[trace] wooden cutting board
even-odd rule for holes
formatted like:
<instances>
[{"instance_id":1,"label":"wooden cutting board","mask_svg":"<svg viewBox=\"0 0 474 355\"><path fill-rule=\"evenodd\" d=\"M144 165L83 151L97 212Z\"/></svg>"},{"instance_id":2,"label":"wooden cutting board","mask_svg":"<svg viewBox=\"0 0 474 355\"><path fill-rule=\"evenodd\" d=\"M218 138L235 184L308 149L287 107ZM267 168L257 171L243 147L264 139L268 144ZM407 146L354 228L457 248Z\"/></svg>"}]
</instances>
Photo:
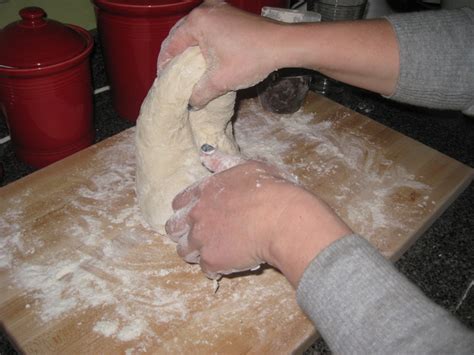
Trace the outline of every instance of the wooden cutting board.
<instances>
[{"instance_id":1,"label":"wooden cutting board","mask_svg":"<svg viewBox=\"0 0 474 355\"><path fill-rule=\"evenodd\" d=\"M201 274L199 268L185 263L176 256L174 243L150 230L140 216L134 192L134 129L130 129L64 160L0 189L0 320L17 345L27 353L214 353L286 353L303 349L316 337L316 330L296 305L294 291L281 274L270 267L255 273L224 278L215 293L215 285ZM235 127L236 136L244 154L265 159L292 171L304 186L323 197L346 221L354 230L362 234L389 258L397 259L473 179L473 169L323 97L312 94L308 98L303 112L280 116L264 113L255 99L241 102Z\"/></svg>"}]
</instances>

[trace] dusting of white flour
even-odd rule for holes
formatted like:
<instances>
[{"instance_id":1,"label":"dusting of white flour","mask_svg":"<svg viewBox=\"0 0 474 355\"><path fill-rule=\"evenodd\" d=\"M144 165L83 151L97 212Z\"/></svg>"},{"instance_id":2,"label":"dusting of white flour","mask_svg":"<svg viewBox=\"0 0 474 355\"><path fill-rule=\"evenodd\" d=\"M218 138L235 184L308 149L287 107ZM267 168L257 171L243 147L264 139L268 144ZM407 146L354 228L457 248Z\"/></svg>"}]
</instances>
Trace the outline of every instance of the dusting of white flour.
<instances>
[{"instance_id":1,"label":"dusting of white flour","mask_svg":"<svg viewBox=\"0 0 474 355\"><path fill-rule=\"evenodd\" d=\"M300 111L291 115L280 115L263 112L257 100L247 100L241 106L235 126L235 135L243 154L250 158L262 159L296 174L303 185L314 184L307 187L318 192L318 185L324 185L325 189L320 189L321 195L354 230L376 244L381 242L387 232L405 233L427 205L431 188L427 185L417 180L414 175L401 166L388 159L380 152L381 148L365 137L335 129L334 121L320 120L312 113L304 113ZM405 204L397 204L392 197L400 191L414 192L420 201L417 210L408 210ZM301 141L304 146L306 154L299 154L296 158L289 160L294 149L301 149ZM344 120L348 112L343 112L339 120ZM398 208L396 215L391 211ZM296 141L300 144L297 148Z\"/></svg>"},{"instance_id":2,"label":"dusting of white flour","mask_svg":"<svg viewBox=\"0 0 474 355\"><path fill-rule=\"evenodd\" d=\"M104 320L103 321L99 321L94 325L93 330L93 331L103 335L104 336L109 337L115 334L119 326L118 321L114 320L110 321Z\"/></svg>"},{"instance_id":3,"label":"dusting of white flour","mask_svg":"<svg viewBox=\"0 0 474 355\"><path fill-rule=\"evenodd\" d=\"M151 232L141 216L135 199L134 178L135 165L133 136L135 130L130 130L119 143L98 152L93 160L101 169L86 179L79 179L72 196L76 196L74 200L62 200L63 196L55 196L64 206L60 209L48 210L48 205L40 210L51 220L58 221L56 228L48 229L49 235L45 235L42 225L24 221L25 211L13 208L0 216L0 269L8 270L12 285L26 291L28 307L35 311L39 320L45 323L97 308L101 308L100 317L93 322L92 329L96 335L111 338L119 342L133 342L127 353L144 352L169 332L179 332L179 325L193 319L203 334L217 331L242 332L246 323L267 321L272 317L278 317L273 308L265 307L266 299L276 296L277 308L296 318L292 310L298 308L284 297L277 297L283 291L280 284L264 285L252 278L224 279L216 294L217 285L201 276L199 267L187 265L175 257L175 244ZM361 137L349 133L335 132L332 121L319 121L313 114L298 113L280 116L264 113L255 99L242 102L235 128L235 135L244 156L263 159L297 174L302 184L315 179L317 183L326 184L332 195L333 206L356 231L371 239L389 229L404 233L413 215L390 215L387 209L395 204L389 197L399 190L417 193L420 197L417 208L421 209L431 205L429 198L429 187L418 181L412 174L380 154L378 146ZM309 158L288 159L295 147L295 138L304 140ZM227 307L216 308L214 318L208 318L208 306L216 302L215 297L221 297L221 301L233 305L235 312L229 312ZM234 319L238 327L234 329L220 329L220 321ZM237 312L243 307L255 307L252 318L242 318L246 312ZM17 206L23 205L20 200L29 198L29 190L17 198ZM259 326L256 336L263 337L265 326ZM48 248L48 260L38 251ZM350 178L337 182L343 171ZM238 292L232 291L240 284L248 285ZM200 311L190 314L191 304ZM171 323L178 328L169 330ZM209 340L202 339L203 346ZM175 278L182 277L178 283Z\"/></svg>"}]
</instances>

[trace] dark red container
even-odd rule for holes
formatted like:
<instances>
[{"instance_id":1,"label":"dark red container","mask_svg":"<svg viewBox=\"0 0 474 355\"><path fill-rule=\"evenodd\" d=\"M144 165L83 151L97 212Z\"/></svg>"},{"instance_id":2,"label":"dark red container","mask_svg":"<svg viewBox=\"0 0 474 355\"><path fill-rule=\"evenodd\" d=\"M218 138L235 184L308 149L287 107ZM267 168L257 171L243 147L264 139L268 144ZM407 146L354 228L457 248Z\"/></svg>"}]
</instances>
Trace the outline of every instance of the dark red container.
<instances>
[{"instance_id":1,"label":"dark red container","mask_svg":"<svg viewBox=\"0 0 474 355\"><path fill-rule=\"evenodd\" d=\"M201 0L189 0L185 1L171 0L94 0L96 11L99 32L103 49L108 77L111 85L113 102L114 107L120 116L132 122L136 122L141 104L153 82L156 76L157 68L157 59L162 42L167 36L173 25L181 18L202 2Z\"/></svg>"},{"instance_id":2,"label":"dark red container","mask_svg":"<svg viewBox=\"0 0 474 355\"><path fill-rule=\"evenodd\" d=\"M93 113L91 77L88 58L93 46L93 39L87 31L76 26L63 24L46 18L46 14L41 8L29 7L20 11L21 20L10 24L0 31L0 106L7 121L14 150L18 158L35 167L40 168L63 158L93 143L94 135L92 119Z\"/></svg>"},{"instance_id":3,"label":"dark red container","mask_svg":"<svg viewBox=\"0 0 474 355\"><path fill-rule=\"evenodd\" d=\"M227 0L227 2L233 6L237 7L246 11L254 13L260 15L262 7L267 6L284 8L288 8L290 1L288 0Z\"/></svg>"}]
</instances>

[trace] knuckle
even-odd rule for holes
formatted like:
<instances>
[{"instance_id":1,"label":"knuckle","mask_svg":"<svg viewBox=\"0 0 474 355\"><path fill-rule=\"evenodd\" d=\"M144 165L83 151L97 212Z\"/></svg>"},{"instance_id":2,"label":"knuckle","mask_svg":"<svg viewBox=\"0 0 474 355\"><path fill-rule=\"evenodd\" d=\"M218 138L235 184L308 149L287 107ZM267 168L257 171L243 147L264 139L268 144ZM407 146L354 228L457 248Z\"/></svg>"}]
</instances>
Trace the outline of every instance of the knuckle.
<instances>
[{"instance_id":1,"label":"knuckle","mask_svg":"<svg viewBox=\"0 0 474 355\"><path fill-rule=\"evenodd\" d=\"M193 228L188 235L188 244L194 248L195 249L199 249L201 250L206 243L206 242L202 236L203 234L197 229L200 227L193 226Z\"/></svg>"},{"instance_id":2,"label":"knuckle","mask_svg":"<svg viewBox=\"0 0 474 355\"><path fill-rule=\"evenodd\" d=\"M174 227L175 223L173 219L172 220L173 216L172 218L166 221L165 226L165 230L167 234L172 234L174 230Z\"/></svg>"},{"instance_id":3,"label":"knuckle","mask_svg":"<svg viewBox=\"0 0 474 355\"><path fill-rule=\"evenodd\" d=\"M214 71L212 74L210 73L207 78L207 87L213 91L217 92L215 93L220 93L224 91L225 89L223 85L225 81L219 79L220 75L218 72Z\"/></svg>"},{"instance_id":4,"label":"knuckle","mask_svg":"<svg viewBox=\"0 0 474 355\"><path fill-rule=\"evenodd\" d=\"M182 220L172 220L168 221L165 225L165 230L170 238L174 241L176 242L177 241L182 237L189 233L190 229L190 225L188 224L186 220L180 219Z\"/></svg>"},{"instance_id":5,"label":"knuckle","mask_svg":"<svg viewBox=\"0 0 474 355\"><path fill-rule=\"evenodd\" d=\"M182 258L185 256L185 252L183 246L180 244L179 243L176 247L176 251L178 255Z\"/></svg>"},{"instance_id":6,"label":"knuckle","mask_svg":"<svg viewBox=\"0 0 474 355\"><path fill-rule=\"evenodd\" d=\"M204 12L205 14L205 7L203 6L199 6L195 8L190 12L189 17L190 19L191 17L194 20L196 17L197 19L203 15Z\"/></svg>"},{"instance_id":7,"label":"knuckle","mask_svg":"<svg viewBox=\"0 0 474 355\"><path fill-rule=\"evenodd\" d=\"M189 13L188 17L188 21L191 27L192 26L199 26L202 20L203 21L204 20L209 10L205 4L202 5L195 8Z\"/></svg>"},{"instance_id":8,"label":"knuckle","mask_svg":"<svg viewBox=\"0 0 474 355\"><path fill-rule=\"evenodd\" d=\"M203 213L206 209L205 202L203 202L203 198L200 198L194 205L190 210L188 213L188 218L192 221L194 221L197 225L201 220L202 222Z\"/></svg>"}]
</instances>

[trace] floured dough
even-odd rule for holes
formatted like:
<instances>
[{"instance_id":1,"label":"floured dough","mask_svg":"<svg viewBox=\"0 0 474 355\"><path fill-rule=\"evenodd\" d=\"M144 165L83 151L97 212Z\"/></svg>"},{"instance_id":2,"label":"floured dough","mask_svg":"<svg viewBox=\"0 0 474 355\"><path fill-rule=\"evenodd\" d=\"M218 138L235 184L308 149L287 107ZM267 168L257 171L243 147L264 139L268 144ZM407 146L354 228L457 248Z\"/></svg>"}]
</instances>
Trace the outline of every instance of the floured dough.
<instances>
[{"instance_id":1,"label":"floured dough","mask_svg":"<svg viewBox=\"0 0 474 355\"><path fill-rule=\"evenodd\" d=\"M210 173L201 165L199 158L199 149L205 142L233 155L239 151L233 136L230 120L234 112L235 93L229 93L212 101L203 109L193 112L188 111L188 103L193 88L203 74L206 67L204 59L198 47L192 47L171 61L155 80L142 105L136 128L136 156L137 160L136 181L136 190L139 204L146 221L160 233L164 233L164 224L172 213L171 203L175 195L191 184Z\"/></svg>"}]
</instances>

